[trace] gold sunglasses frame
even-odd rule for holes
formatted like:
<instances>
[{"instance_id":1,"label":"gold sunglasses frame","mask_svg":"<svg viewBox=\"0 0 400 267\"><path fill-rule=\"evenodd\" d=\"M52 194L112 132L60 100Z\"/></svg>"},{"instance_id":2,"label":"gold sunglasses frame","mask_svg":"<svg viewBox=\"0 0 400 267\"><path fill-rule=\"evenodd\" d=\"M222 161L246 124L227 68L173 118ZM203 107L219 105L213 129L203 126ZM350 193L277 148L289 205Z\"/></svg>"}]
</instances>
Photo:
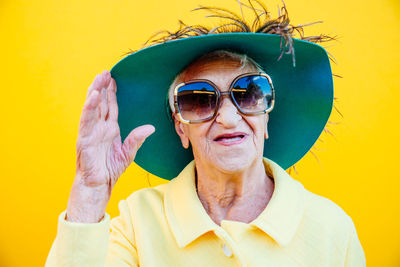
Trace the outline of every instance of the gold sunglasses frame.
<instances>
[{"instance_id":1,"label":"gold sunglasses frame","mask_svg":"<svg viewBox=\"0 0 400 267\"><path fill-rule=\"evenodd\" d=\"M245 115L252 116L256 115L265 114L271 112L274 107L275 101L275 91L273 85L272 80L268 74L261 72L252 72L250 73L245 73L238 76L232 81L230 85L229 90L225 92L221 92L219 88L211 81L206 79L197 79L186 82L181 83L176 86L174 90L174 112L177 116L179 121L186 124L193 124L205 122L209 121L215 118L218 113L223 96L230 96L230 99L241 115ZM215 90L217 94L217 99L216 108L213 115L205 119L199 120L185 120L182 116L178 107L177 96L178 98L178 91L182 86L186 85L197 82L204 82L212 86ZM240 79L249 76L253 76L256 75L266 77L268 81L271 88L271 93L272 97L271 102L271 106L263 111L251 112L244 112L237 103L232 94L233 85Z\"/></svg>"}]
</instances>

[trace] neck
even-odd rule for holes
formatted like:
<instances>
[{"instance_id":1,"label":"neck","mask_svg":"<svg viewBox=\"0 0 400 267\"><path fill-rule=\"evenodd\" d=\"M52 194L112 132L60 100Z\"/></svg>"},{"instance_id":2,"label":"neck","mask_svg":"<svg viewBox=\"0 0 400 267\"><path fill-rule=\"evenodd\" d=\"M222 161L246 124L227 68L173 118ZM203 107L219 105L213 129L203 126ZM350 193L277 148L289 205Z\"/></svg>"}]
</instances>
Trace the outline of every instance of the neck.
<instances>
[{"instance_id":1,"label":"neck","mask_svg":"<svg viewBox=\"0 0 400 267\"><path fill-rule=\"evenodd\" d=\"M239 172L232 173L212 168L204 168L201 163L196 161L197 187L198 196L206 211L214 222L220 225L222 220L233 220L248 223L257 218L260 213L264 210L272 195L274 187L272 178L267 176L263 163L262 158L247 168Z\"/></svg>"}]
</instances>

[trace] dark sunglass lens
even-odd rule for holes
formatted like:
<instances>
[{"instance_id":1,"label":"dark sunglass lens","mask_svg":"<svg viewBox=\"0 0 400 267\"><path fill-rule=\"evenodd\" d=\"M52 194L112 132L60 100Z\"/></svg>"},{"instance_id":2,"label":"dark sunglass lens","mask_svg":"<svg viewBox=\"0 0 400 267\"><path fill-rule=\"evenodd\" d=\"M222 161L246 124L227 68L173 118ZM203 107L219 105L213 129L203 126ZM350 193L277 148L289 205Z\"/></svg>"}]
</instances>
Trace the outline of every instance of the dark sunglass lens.
<instances>
[{"instance_id":1,"label":"dark sunglass lens","mask_svg":"<svg viewBox=\"0 0 400 267\"><path fill-rule=\"evenodd\" d=\"M210 84L203 82L193 82L183 86L178 89L177 99L178 107L180 113L183 119L191 121L199 121L207 119L213 116L215 112L216 105L217 99L217 94L215 89Z\"/></svg>"},{"instance_id":2,"label":"dark sunglass lens","mask_svg":"<svg viewBox=\"0 0 400 267\"><path fill-rule=\"evenodd\" d=\"M232 89L232 95L237 105L241 108L243 112L254 113L264 111L270 107L272 103L272 90L271 86L267 77L260 75L251 75L238 79L235 83Z\"/></svg>"}]
</instances>

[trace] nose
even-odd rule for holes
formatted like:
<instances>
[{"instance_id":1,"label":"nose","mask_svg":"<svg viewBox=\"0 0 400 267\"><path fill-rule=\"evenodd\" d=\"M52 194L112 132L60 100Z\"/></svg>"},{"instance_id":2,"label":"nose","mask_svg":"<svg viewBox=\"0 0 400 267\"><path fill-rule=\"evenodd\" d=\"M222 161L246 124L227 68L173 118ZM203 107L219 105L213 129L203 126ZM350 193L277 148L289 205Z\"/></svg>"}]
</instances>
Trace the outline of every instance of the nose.
<instances>
[{"instance_id":1,"label":"nose","mask_svg":"<svg viewBox=\"0 0 400 267\"><path fill-rule=\"evenodd\" d=\"M232 102L232 101L229 96L229 94L225 94L221 95L222 98L219 107L216 118L216 122L223 125L224 127L229 128L235 127L237 124L242 118L242 117L236 107Z\"/></svg>"}]
</instances>

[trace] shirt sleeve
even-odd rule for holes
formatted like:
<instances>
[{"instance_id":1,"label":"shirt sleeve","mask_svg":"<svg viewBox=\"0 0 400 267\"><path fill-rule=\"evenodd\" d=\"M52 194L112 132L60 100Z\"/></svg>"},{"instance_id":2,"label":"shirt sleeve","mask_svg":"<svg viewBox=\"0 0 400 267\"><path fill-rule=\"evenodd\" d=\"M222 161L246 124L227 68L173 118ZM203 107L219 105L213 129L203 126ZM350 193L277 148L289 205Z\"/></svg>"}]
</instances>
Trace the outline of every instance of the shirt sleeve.
<instances>
[{"instance_id":1,"label":"shirt sleeve","mask_svg":"<svg viewBox=\"0 0 400 267\"><path fill-rule=\"evenodd\" d=\"M130 212L126 201L122 200L119 204L120 216L113 219L111 223L110 243L107 258L107 266L130 267L139 266L137 249L136 248L135 235Z\"/></svg>"},{"instance_id":2,"label":"shirt sleeve","mask_svg":"<svg viewBox=\"0 0 400 267\"><path fill-rule=\"evenodd\" d=\"M130 267L139 266L132 225L128 207L125 201L121 201L119 205L120 209L121 215L110 222L110 217L107 213L101 222L91 224L70 222L65 220L65 212L61 213L58 220L58 229L56 238L52 246L45 265L46 267L89 266L97 266Z\"/></svg>"},{"instance_id":3,"label":"shirt sleeve","mask_svg":"<svg viewBox=\"0 0 400 267\"><path fill-rule=\"evenodd\" d=\"M350 227L350 231L349 238L346 254L345 265L345 267L364 267L366 266L366 262L365 255L358 237L354 224L350 218L351 223Z\"/></svg>"},{"instance_id":4,"label":"shirt sleeve","mask_svg":"<svg viewBox=\"0 0 400 267\"><path fill-rule=\"evenodd\" d=\"M106 258L109 236L109 228L110 218L108 214L98 223L80 223L70 222L65 220L65 212L62 212L58 219L58 226L56 238L52 246L45 265L46 267L77 266L103 266Z\"/></svg>"}]
</instances>

